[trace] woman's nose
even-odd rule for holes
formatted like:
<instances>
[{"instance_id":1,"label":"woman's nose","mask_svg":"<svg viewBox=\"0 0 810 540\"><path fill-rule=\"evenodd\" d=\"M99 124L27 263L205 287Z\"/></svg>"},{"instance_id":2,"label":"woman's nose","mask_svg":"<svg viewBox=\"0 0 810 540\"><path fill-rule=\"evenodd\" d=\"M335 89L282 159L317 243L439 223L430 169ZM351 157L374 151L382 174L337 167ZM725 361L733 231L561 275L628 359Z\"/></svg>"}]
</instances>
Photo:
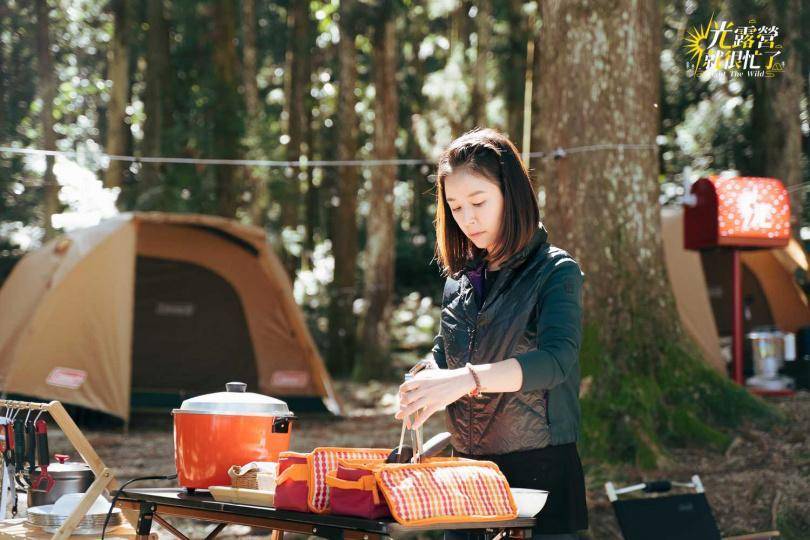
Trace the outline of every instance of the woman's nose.
<instances>
[{"instance_id":1,"label":"woman's nose","mask_svg":"<svg viewBox=\"0 0 810 540\"><path fill-rule=\"evenodd\" d=\"M463 220L466 225L470 225L475 222L475 213L471 207L465 207L463 210Z\"/></svg>"}]
</instances>

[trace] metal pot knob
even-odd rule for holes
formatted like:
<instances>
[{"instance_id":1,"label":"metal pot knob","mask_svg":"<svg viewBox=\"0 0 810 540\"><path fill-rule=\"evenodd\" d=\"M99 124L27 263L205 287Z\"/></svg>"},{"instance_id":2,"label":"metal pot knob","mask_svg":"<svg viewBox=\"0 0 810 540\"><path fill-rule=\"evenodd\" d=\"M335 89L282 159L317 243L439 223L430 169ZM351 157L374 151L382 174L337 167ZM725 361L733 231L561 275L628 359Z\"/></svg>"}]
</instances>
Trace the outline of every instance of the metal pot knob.
<instances>
[{"instance_id":1,"label":"metal pot knob","mask_svg":"<svg viewBox=\"0 0 810 540\"><path fill-rule=\"evenodd\" d=\"M229 382L225 384L227 392L240 392L242 393L246 392L247 384L242 382Z\"/></svg>"}]
</instances>

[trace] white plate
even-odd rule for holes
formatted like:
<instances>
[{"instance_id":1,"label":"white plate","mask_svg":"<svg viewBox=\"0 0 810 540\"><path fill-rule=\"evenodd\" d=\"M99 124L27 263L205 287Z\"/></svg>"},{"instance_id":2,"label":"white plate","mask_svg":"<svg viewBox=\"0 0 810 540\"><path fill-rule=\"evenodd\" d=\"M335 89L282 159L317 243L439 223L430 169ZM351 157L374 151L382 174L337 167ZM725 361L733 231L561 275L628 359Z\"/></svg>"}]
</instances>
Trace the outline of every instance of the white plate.
<instances>
[{"instance_id":1,"label":"white plate","mask_svg":"<svg viewBox=\"0 0 810 540\"><path fill-rule=\"evenodd\" d=\"M545 506L549 493L548 491L523 488L510 488L514 499L518 509L518 517L534 517Z\"/></svg>"}]
</instances>

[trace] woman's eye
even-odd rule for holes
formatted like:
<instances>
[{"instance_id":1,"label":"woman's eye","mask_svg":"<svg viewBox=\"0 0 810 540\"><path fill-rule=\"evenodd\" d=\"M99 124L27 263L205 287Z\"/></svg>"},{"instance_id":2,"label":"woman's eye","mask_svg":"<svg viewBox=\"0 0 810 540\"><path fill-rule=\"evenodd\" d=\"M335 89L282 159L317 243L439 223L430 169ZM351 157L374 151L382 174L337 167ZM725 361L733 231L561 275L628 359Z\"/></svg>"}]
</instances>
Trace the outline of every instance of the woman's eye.
<instances>
[{"instance_id":1,"label":"woman's eye","mask_svg":"<svg viewBox=\"0 0 810 540\"><path fill-rule=\"evenodd\" d=\"M451 208L452 213L453 212L456 212L460 210L460 207L456 208Z\"/></svg>"},{"instance_id":2,"label":"woman's eye","mask_svg":"<svg viewBox=\"0 0 810 540\"><path fill-rule=\"evenodd\" d=\"M475 207L479 207L483 205L486 201L483 201L479 203L474 203L473 206Z\"/></svg>"}]
</instances>

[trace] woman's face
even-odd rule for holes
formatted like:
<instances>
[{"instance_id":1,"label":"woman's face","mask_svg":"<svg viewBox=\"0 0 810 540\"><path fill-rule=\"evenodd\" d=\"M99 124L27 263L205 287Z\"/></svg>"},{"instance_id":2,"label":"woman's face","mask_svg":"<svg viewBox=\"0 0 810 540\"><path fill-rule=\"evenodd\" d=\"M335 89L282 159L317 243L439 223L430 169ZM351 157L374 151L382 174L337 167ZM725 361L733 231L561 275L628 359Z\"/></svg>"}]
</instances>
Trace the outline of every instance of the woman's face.
<instances>
[{"instance_id":1,"label":"woman's face","mask_svg":"<svg viewBox=\"0 0 810 540\"><path fill-rule=\"evenodd\" d=\"M499 235L502 218L503 204L503 196L497 184L467 167L462 167L444 178L444 190L445 198L451 210L453 217L465 235L480 249L486 249L490 254Z\"/></svg>"}]
</instances>

